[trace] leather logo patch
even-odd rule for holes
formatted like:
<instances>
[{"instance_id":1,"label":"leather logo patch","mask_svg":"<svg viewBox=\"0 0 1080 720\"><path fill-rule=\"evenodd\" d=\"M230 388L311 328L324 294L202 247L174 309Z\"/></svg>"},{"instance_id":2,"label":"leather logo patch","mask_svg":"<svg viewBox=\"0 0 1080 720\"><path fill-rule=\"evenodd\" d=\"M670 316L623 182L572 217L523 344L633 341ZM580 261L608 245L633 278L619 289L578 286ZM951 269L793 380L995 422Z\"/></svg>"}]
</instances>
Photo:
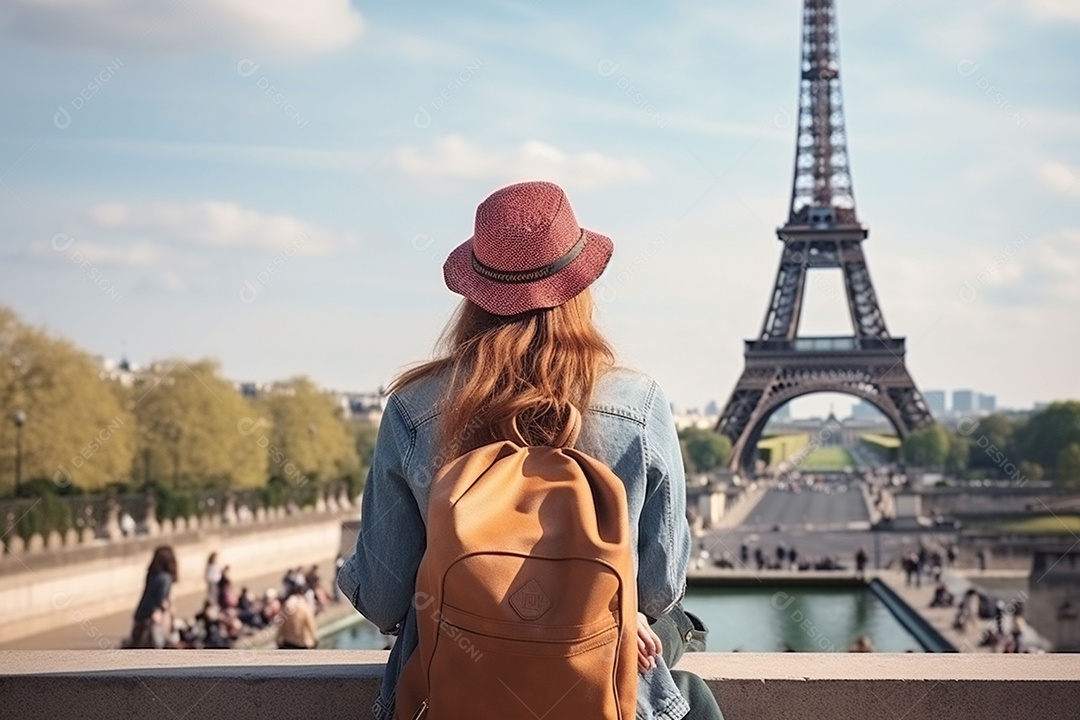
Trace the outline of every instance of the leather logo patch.
<instances>
[{"instance_id":1,"label":"leather logo patch","mask_svg":"<svg viewBox=\"0 0 1080 720\"><path fill-rule=\"evenodd\" d=\"M551 601L536 580L531 579L510 596L509 602L511 606L522 619L529 620L535 620L544 614L552 605Z\"/></svg>"}]
</instances>

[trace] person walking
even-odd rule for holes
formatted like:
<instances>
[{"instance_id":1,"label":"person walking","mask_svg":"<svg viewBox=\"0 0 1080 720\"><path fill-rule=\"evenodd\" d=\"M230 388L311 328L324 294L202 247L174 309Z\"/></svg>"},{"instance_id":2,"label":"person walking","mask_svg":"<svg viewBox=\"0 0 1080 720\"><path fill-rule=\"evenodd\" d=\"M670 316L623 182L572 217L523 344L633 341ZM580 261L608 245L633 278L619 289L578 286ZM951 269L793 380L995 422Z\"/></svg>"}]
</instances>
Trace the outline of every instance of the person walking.
<instances>
[{"instance_id":1,"label":"person walking","mask_svg":"<svg viewBox=\"0 0 1080 720\"><path fill-rule=\"evenodd\" d=\"M855 555L856 576L858 579L865 580L865 571L868 559L867 551L863 547L859 547Z\"/></svg>"},{"instance_id":2,"label":"person walking","mask_svg":"<svg viewBox=\"0 0 1080 720\"><path fill-rule=\"evenodd\" d=\"M172 614L170 600L171 587L178 581L177 563L173 549L169 546L159 546L154 552L147 573L144 589L133 616L133 624L129 645L133 648L164 648L172 628Z\"/></svg>"},{"instance_id":3,"label":"person walking","mask_svg":"<svg viewBox=\"0 0 1080 720\"><path fill-rule=\"evenodd\" d=\"M671 668L685 650L694 650L702 629L681 631L688 616L680 609L691 545L685 510L685 475L670 405L658 384L650 376L615 365L613 350L594 324L591 286L604 271L614 248L610 238L581 228L561 187L543 181L506 186L492 194L477 209L474 236L452 251L443 268L447 287L465 298L444 334L437 358L404 373L392 383L363 494L360 526L355 551L341 569L338 582L343 594L382 631L397 634L373 711L378 720L394 718L399 676L418 643L417 612L429 612L414 595L414 578L425 550L425 526L429 492L436 472L452 459L502 438L500 428L514 419L528 445L554 445L567 423L580 410L580 432L572 447L606 464L625 486L632 548L636 556L639 663L637 717L643 720L723 718L713 695L700 677ZM411 709L398 708L397 717L411 717ZM534 592L533 604L544 600Z\"/></svg>"}]
</instances>

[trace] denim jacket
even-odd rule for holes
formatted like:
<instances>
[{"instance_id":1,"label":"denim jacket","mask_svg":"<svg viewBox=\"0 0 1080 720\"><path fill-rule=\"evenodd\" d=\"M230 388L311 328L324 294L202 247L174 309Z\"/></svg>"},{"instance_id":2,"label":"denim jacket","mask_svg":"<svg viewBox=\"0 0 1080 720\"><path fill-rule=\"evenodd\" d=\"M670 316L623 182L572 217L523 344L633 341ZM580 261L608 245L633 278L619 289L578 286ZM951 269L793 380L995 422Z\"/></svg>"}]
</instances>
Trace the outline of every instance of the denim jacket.
<instances>
[{"instance_id":1,"label":"denim jacket","mask_svg":"<svg viewBox=\"0 0 1080 720\"><path fill-rule=\"evenodd\" d=\"M384 632L399 635L387 662L383 682L373 710L377 720L392 719L397 680L418 639L413 597L416 573L425 548L428 490L436 472L451 459L435 456L443 379L435 376L390 395L379 431L362 501L362 517L355 551L339 572L338 586L359 612ZM668 613L684 594L690 540L685 511L685 479L680 447L668 402L656 382L646 375L618 367L600 378L590 407L583 414L582 430L575 447L606 463L625 484L637 572L639 611L654 619ZM690 710L660 657L655 667L639 677L637 716L638 720L679 720Z\"/></svg>"}]
</instances>

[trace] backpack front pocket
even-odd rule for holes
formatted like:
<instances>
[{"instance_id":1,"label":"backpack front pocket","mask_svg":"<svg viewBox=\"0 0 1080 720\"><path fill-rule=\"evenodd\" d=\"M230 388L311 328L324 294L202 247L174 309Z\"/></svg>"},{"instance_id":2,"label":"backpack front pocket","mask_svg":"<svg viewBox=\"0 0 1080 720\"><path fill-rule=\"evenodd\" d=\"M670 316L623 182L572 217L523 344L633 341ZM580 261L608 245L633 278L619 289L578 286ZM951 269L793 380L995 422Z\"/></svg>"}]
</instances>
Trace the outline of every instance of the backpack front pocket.
<instances>
[{"instance_id":1,"label":"backpack front pocket","mask_svg":"<svg viewBox=\"0 0 1080 720\"><path fill-rule=\"evenodd\" d=\"M618 699L612 689L620 631L613 618L606 618L581 626L546 627L544 636L533 635L540 628L524 623L490 621L445 605L439 621L439 633L430 666L429 686L432 692L429 702L432 718L439 718L439 707L447 707L477 720L513 717L568 717L597 719L618 718ZM513 625L519 625L525 633L514 633Z\"/></svg>"}]
</instances>

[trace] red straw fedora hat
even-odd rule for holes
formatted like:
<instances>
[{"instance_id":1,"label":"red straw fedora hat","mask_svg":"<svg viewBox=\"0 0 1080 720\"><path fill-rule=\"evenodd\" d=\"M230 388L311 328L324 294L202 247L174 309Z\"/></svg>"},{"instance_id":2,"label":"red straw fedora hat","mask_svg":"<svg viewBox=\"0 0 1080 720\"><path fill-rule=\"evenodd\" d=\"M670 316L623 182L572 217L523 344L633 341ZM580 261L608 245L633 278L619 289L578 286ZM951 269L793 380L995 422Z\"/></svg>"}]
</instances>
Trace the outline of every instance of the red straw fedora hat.
<instances>
[{"instance_id":1,"label":"red straw fedora hat","mask_svg":"<svg viewBox=\"0 0 1080 720\"><path fill-rule=\"evenodd\" d=\"M497 190L477 207L473 236L451 252L444 265L444 278L449 289L464 296L485 310L495 315L510 316L537 309L559 306L580 293L600 276L611 257L613 246L611 238L580 228L564 191L553 183L536 181L511 185Z\"/></svg>"}]
</instances>

